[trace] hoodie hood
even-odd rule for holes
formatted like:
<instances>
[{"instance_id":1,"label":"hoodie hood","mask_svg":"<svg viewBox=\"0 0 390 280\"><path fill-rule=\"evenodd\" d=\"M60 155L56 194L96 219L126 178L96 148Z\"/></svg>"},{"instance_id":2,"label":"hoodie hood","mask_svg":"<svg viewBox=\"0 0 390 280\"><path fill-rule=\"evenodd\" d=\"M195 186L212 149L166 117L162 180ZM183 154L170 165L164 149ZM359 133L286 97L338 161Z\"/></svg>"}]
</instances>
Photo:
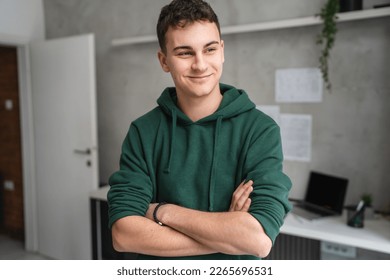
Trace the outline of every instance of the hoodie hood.
<instances>
[{"instance_id":1,"label":"hoodie hood","mask_svg":"<svg viewBox=\"0 0 390 280\"><path fill-rule=\"evenodd\" d=\"M215 121L219 118L226 119L234 117L240 114L250 110L254 108L255 104L249 100L247 93L244 91L228 85L224 84L220 84L220 88L223 98L221 103L217 111L213 114L199 120L196 123L200 124L212 121ZM157 102L162 109L164 113L172 117L172 119L177 118L177 122L186 125L195 123L187 117L177 106L177 100L176 89L173 87L167 87L162 93Z\"/></svg>"},{"instance_id":2,"label":"hoodie hood","mask_svg":"<svg viewBox=\"0 0 390 280\"><path fill-rule=\"evenodd\" d=\"M228 119L255 108L255 104L250 100L246 92L229 85L224 84L220 84L220 88L223 98L217 111L210 115L195 122L190 119L181 111L177 105L177 96L175 87L169 87L164 90L158 99L157 102L160 107L165 114L171 117L172 123L171 131L170 154L168 163L165 171L169 173L170 171L170 167L174 151L176 134L176 127L178 123L182 125L201 124L215 121L216 125L214 141L214 147L213 166L216 166L217 154L217 144L218 144L221 126L223 119ZM213 177L212 175L211 181L213 181Z\"/></svg>"}]
</instances>

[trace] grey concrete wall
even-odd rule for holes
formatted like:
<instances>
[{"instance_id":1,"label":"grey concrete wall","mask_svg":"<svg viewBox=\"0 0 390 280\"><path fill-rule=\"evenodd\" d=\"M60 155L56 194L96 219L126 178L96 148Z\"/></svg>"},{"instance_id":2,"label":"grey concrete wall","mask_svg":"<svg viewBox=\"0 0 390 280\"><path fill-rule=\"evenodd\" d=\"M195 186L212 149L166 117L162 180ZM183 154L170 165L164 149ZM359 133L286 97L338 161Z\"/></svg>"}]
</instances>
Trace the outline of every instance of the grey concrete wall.
<instances>
[{"instance_id":1,"label":"grey concrete wall","mask_svg":"<svg viewBox=\"0 0 390 280\"><path fill-rule=\"evenodd\" d=\"M317 26L225 36L226 59L222 81L246 90L256 104L280 105L282 113L312 114L313 120L312 160L308 163L285 161L285 171L293 180L294 185L290 197L299 198L304 195L309 171L314 170L350 178L346 203L356 203L363 192L371 192L374 196L374 207L383 210L390 210L390 150L388 142L390 138L389 120L390 88L390 17L339 24L339 31L330 66L333 92L324 94L323 102L318 104L277 104L274 100L274 75L277 68L304 67L317 67L319 52L314 40L321 27ZM157 17L161 8L169 0L44 0L47 39L92 32L95 33L97 54L97 78L101 181L106 182L110 174L117 169L121 143L131 121L154 107L163 88L172 85L170 76L162 71L156 57L157 43L153 43L115 48L110 46L111 39L133 36L154 34ZM287 1L257 0L209 0L219 16L222 26L315 15L326 0L293 0ZM369 7L375 0L367 0L364 7Z\"/></svg>"},{"instance_id":2,"label":"grey concrete wall","mask_svg":"<svg viewBox=\"0 0 390 280\"><path fill-rule=\"evenodd\" d=\"M45 38L44 29L43 0L0 0L0 42L3 43L12 39L12 41L19 40L31 41L36 40L41 40Z\"/></svg>"}]
</instances>

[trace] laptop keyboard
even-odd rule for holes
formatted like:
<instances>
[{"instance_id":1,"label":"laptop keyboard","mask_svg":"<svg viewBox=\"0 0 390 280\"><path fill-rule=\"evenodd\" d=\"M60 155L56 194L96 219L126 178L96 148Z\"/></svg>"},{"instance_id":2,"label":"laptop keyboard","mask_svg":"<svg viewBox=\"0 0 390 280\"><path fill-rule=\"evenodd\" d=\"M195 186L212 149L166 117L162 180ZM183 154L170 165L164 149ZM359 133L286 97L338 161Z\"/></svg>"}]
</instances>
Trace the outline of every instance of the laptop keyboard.
<instances>
[{"instance_id":1,"label":"laptop keyboard","mask_svg":"<svg viewBox=\"0 0 390 280\"><path fill-rule=\"evenodd\" d=\"M320 215L323 216L333 215L334 213L332 211L318 207L311 205L306 204L302 205L298 205L305 209L309 211Z\"/></svg>"}]
</instances>

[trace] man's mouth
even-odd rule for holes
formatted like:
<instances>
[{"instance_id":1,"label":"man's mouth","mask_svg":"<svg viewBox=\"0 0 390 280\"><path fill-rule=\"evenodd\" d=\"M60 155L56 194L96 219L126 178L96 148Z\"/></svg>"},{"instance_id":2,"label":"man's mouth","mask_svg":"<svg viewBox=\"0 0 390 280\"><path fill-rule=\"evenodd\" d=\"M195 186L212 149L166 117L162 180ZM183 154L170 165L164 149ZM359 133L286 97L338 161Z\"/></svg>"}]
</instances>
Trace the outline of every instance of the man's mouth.
<instances>
[{"instance_id":1,"label":"man's mouth","mask_svg":"<svg viewBox=\"0 0 390 280\"><path fill-rule=\"evenodd\" d=\"M207 74L209 75L195 76L187 76L191 79L197 79L202 80L200 79L205 79L211 76L213 74Z\"/></svg>"}]
</instances>

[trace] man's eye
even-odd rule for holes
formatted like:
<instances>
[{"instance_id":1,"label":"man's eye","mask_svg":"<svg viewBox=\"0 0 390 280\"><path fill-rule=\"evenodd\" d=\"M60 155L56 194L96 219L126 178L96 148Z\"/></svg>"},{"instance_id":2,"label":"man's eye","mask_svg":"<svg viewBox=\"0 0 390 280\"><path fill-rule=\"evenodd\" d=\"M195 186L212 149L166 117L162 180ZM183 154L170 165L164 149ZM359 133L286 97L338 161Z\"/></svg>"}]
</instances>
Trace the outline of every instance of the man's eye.
<instances>
[{"instance_id":1,"label":"man's eye","mask_svg":"<svg viewBox=\"0 0 390 280\"><path fill-rule=\"evenodd\" d=\"M206 53L212 53L216 51L216 48L207 48L206 51Z\"/></svg>"},{"instance_id":2,"label":"man's eye","mask_svg":"<svg viewBox=\"0 0 390 280\"><path fill-rule=\"evenodd\" d=\"M181 52L177 54L179 55L177 56L189 56L193 54L190 52Z\"/></svg>"}]
</instances>

